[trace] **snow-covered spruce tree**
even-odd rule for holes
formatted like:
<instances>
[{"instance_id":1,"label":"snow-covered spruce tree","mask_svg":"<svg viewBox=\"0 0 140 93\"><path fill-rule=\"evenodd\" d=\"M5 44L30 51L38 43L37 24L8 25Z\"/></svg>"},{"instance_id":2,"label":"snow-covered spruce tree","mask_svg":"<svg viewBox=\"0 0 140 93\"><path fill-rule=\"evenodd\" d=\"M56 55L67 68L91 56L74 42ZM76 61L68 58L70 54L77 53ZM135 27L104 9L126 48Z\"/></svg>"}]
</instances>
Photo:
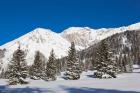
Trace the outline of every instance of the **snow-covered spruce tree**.
<instances>
[{"instance_id":1,"label":"snow-covered spruce tree","mask_svg":"<svg viewBox=\"0 0 140 93\"><path fill-rule=\"evenodd\" d=\"M53 48L52 51L51 50L50 55L48 61L46 65L47 65L46 68L46 79L44 80L48 81L52 81L56 80L56 70L57 72L56 60Z\"/></svg>"},{"instance_id":2,"label":"snow-covered spruce tree","mask_svg":"<svg viewBox=\"0 0 140 93\"><path fill-rule=\"evenodd\" d=\"M35 59L34 57L34 62L30 68L29 75L30 73L30 78L35 80L44 79L45 75L45 60L46 62L45 57L41 52L37 51L36 50Z\"/></svg>"},{"instance_id":3,"label":"snow-covered spruce tree","mask_svg":"<svg viewBox=\"0 0 140 93\"><path fill-rule=\"evenodd\" d=\"M116 63L113 59L113 55L107 43L105 42L107 41L102 41L97 50L96 60L96 64L94 65L95 67L96 72L94 74L95 77L98 78L116 78L116 74L118 70L117 65L116 67Z\"/></svg>"},{"instance_id":4,"label":"snow-covered spruce tree","mask_svg":"<svg viewBox=\"0 0 140 93\"><path fill-rule=\"evenodd\" d=\"M1 69L0 76L0 78L5 79L6 79L5 74L5 73L4 69Z\"/></svg>"},{"instance_id":5,"label":"snow-covered spruce tree","mask_svg":"<svg viewBox=\"0 0 140 93\"><path fill-rule=\"evenodd\" d=\"M56 65L57 69L56 70L56 74L59 75L61 74L61 70L62 66L61 68L61 63L60 59L57 59L56 61Z\"/></svg>"},{"instance_id":6,"label":"snow-covered spruce tree","mask_svg":"<svg viewBox=\"0 0 140 93\"><path fill-rule=\"evenodd\" d=\"M2 60L0 58L0 71L2 68Z\"/></svg>"},{"instance_id":7,"label":"snow-covered spruce tree","mask_svg":"<svg viewBox=\"0 0 140 93\"><path fill-rule=\"evenodd\" d=\"M73 43L72 41L71 46L68 53L67 62L67 67L65 75L65 78L69 80L76 80L80 78L81 70L80 61L79 63L77 55L74 42Z\"/></svg>"},{"instance_id":8,"label":"snow-covered spruce tree","mask_svg":"<svg viewBox=\"0 0 140 93\"><path fill-rule=\"evenodd\" d=\"M26 78L28 73L25 57L26 55L24 51L20 49L20 45L17 50L13 53L13 56L8 66L8 70L9 76L8 74L9 78L8 76L9 80L9 84L12 85L22 84L26 84L29 83L25 81Z\"/></svg>"},{"instance_id":9,"label":"snow-covered spruce tree","mask_svg":"<svg viewBox=\"0 0 140 93\"><path fill-rule=\"evenodd\" d=\"M0 58L0 78L2 78L2 71L3 73L2 68L2 62Z\"/></svg>"},{"instance_id":10,"label":"snow-covered spruce tree","mask_svg":"<svg viewBox=\"0 0 140 93\"><path fill-rule=\"evenodd\" d=\"M122 72L132 72L133 68L132 66L133 64L130 58L129 54L123 54L122 65Z\"/></svg>"}]
</instances>

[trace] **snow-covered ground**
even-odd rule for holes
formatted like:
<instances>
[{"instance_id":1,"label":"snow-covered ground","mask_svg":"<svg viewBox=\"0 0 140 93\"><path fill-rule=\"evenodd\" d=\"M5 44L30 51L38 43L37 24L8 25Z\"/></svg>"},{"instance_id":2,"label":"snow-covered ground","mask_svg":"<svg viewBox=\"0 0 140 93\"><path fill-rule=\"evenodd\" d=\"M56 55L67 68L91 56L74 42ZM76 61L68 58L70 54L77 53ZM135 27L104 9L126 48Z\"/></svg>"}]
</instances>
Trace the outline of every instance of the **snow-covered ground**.
<instances>
[{"instance_id":1,"label":"snow-covered ground","mask_svg":"<svg viewBox=\"0 0 140 93\"><path fill-rule=\"evenodd\" d=\"M118 78L114 79L98 79L92 78L92 76L93 72L89 71L87 72L83 72L81 76L82 78L79 80L68 80L68 81L63 79L59 77L57 81L54 81L46 82L42 80L38 80L34 81L35 80L30 80L29 79L30 83L26 85L24 85L8 86L6 80L0 80L0 93L140 93L140 69L138 69L132 73L126 73L118 75Z\"/></svg>"}]
</instances>

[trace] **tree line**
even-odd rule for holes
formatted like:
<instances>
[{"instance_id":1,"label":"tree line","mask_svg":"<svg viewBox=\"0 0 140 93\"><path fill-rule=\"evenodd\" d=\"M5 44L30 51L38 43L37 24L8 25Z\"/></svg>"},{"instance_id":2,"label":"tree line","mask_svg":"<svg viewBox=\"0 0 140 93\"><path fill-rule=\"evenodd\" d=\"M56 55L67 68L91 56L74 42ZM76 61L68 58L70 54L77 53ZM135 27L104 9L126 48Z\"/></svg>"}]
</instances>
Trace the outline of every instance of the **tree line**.
<instances>
[{"instance_id":1,"label":"tree line","mask_svg":"<svg viewBox=\"0 0 140 93\"><path fill-rule=\"evenodd\" d=\"M46 60L45 56L39 51L36 51L33 64L30 66L28 66L26 60L26 56L25 51L23 51L19 45L18 49L13 53L13 56L11 60L8 65L8 68L6 72L1 73L1 77L7 78L9 80L9 84L11 85L22 84L27 84L26 78L37 80L41 79L47 81L53 81L57 79L57 75L60 75L63 70L65 72L63 78L67 80L75 80L80 79L80 76L83 71L89 70L87 68L89 65L89 61L85 59L83 60L81 60L81 59L77 51L76 51L74 42L72 42L68 52L68 56L61 59L56 58L55 55L53 48L50 53L50 55L47 61ZM91 70L94 70L93 76L96 78L116 78L118 73L120 73L122 68L119 67L117 61L119 60L114 55L111 49L108 44L104 39L99 45L95 53L96 53L96 57L90 57L90 61L93 63L89 66L93 65L91 66L93 67ZM121 63L120 63L120 65L126 65Z\"/></svg>"}]
</instances>

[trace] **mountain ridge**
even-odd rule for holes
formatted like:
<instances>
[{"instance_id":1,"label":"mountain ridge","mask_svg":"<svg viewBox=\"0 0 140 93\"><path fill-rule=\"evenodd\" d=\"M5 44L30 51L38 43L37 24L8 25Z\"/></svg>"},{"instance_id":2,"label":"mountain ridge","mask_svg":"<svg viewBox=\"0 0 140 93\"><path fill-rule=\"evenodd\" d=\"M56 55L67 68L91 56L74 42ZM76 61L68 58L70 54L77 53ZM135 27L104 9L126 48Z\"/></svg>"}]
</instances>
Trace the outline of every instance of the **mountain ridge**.
<instances>
[{"instance_id":1,"label":"mountain ridge","mask_svg":"<svg viewBox=\"0 0 140 93\"><path fill-rule=\"evenodd\" d=\"M81 46L86 48L93 44L98 42L114 34L123 32L129 30L136 30L140 29L140 22L138 23L127 26L123 26L118 28L106 28L96 29L92 29L88 27L82 27L84 28L80 27L71 27L67 29L62 32L61 31L61 36L70 42L74 41L77 45ZM83 43L80 42L83 41ZM76 38L78 39L75 39Z\"/></svg>"},{"instance_id":2,"label":"mountain ridge","mask_svg":"<svg viewBox=\"0 0 140 93\"><path fill-rule=\"evenodd\" d=\"M53 31L50 29L42 28L40 27L36 28L29 32L25 34L24 35L25 35L29 33L31 33L35 31L40 29L49 31L52 32L56 33L57 34L61 34L65 32L66 30L73 29L78 29L76 30L82 29L86 29L96 31L103 31L117 29L125 29L126 27L131 30L133 30L140 29L140 22L137 22L137 23L126 26L117 27L113 28L103 28L95 29L88 27L75 27L77 26L70 27L66 29L61 32L58 33ZM22 37L23 36L22 34L22 36L18 37L17 38L10 41L8 43L17 39L18 38ZM7 43L0 45L0 48L3 48L1 47L7 44ZM41 31L42 30L40 30L40 31Z\"/></svg>"},{"instance_id":3,"label":"mountain ridge","mask_svg":"<svg viewBox=\"0 0 140 93\"><path fill-rule=\"evenodd\" d=\"M76 49L79 50L79 51L89 47L90 46L95 44L106 38L111 36L117 33L121 33L126 31L129 30L135 30L140 29L140 23L136 23L128 26L125 26L117 28L111 28L105 29L107 28L96 29L92 29L88 27L72 27L67 29L60 33L56 33L50 30L51 29L38 28L16 39L1 46L0 47L1 50L5 49L5 55L2 59L5 64L7 64L10 59L11 58L13 53L18 47L20 45L23 50L27 53L27 57L26 57L28 64L32 64L32 63L34 59L35 52L38 51L42 52L45 56L47 59L51 51L53 48L57 58L61 58L62 57L67 56L69 47L70 47L70 43L74 41L76 45Z\"/></svg>"}]
</instances>

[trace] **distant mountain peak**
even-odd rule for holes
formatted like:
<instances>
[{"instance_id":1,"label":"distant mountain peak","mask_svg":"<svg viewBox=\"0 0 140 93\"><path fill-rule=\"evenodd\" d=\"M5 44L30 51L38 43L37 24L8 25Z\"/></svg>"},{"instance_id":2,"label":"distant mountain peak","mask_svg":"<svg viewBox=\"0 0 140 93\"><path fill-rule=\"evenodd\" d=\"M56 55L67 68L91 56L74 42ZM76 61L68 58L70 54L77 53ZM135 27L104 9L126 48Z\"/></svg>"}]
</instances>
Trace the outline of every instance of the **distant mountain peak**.
<instances>
[{"instance_id":1,"label":"distant mountain peak","mask_svg":"<svg viewBox=\"0 0 140 93\"><path fill-rule=\"evenodd\" d=\"M62 32L61 35L63 33L64 34L68 34L81 33L86 33L92 31L90 30L94 30L88 27L71 27L67 29Z\"/></svg>"}]
</instances>

